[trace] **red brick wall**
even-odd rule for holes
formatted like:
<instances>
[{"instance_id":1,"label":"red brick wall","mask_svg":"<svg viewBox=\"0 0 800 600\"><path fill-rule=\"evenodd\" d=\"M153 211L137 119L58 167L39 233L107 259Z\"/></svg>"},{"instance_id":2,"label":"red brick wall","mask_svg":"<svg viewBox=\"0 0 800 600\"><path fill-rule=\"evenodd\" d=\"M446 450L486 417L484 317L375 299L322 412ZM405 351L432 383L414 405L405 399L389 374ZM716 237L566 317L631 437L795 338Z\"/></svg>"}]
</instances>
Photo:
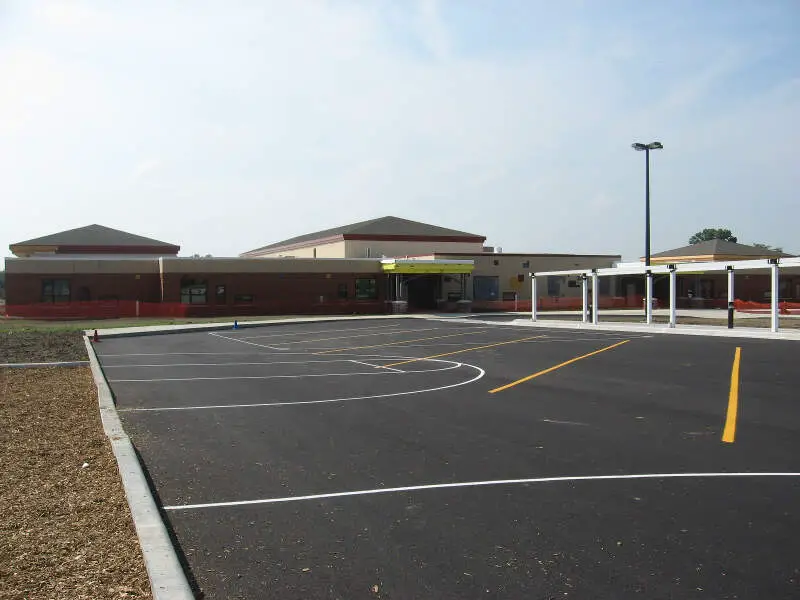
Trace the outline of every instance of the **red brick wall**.
<instances>
[{"instance_id":1,"label":"red brick wall","mask_svg":"<svg viewBox=\"0 0 800 600\"><path fill-rule=\"evenodd\" d=\"M158 302L160 298L160 285L159 274L140 274L138 280L134 274L48 274L6 273L6 301L7 305L41 303L42 281L46 279L66 279L70 280L71 301L79 301L79 293L82 287L88 288L90 299L97 300L102 296L115 297L120 300L139 300L145 302Z\"/></svg>"},{"instance_id":2,"label":"red brick wall","mask_svg":"<svg viewBox=\"0 0 800 600\"><path fill-rule=\"evenodd\" d=\"M360 274L275 273L224 273L183 275L178 273L166 273L163 278L163 302L180 302L181 280L184 278L207 282L207 304L212 305L222 304L233 307L236 295L251 295L255 297L253 304L263 304L273 302L280 302L300 307L319 304L322 296L322 303L334 303L340 300L338 293L340 283L347 286L347 300L355 302L355 284L357 278L373 278L377 280L378 294L377 302L385 302L386 284L386 275L372 273ZM215 288L220 285L225 285L225 294L224 301L218 301Z\"/></svg>"}]
</instances>

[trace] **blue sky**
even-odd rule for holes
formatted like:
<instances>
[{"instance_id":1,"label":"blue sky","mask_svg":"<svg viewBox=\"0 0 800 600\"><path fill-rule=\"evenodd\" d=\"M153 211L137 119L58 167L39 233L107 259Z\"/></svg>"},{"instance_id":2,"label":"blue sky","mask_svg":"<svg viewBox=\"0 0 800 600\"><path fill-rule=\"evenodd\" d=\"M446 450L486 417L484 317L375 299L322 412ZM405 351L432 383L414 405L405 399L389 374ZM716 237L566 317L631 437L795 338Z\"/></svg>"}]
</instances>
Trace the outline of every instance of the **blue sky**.
<instances>
[{"instance_id":1,"label":"blue sky","mask_svg":"<svg viewBox=\"0 0 800 600\"><path fill-rule=\"evenodd\" d=\"M507 251L615 253L633 260L643 252L644 157L630 148L631 142L661 140L666 148L652 156L653 252L683 245L692 233L705 227L727 226L744 242L766 242L800 253L797 142L800 135L800 4L795 1L669 1L408 0L242 1L141 0L137 2L0 0L0 195L3 199L0 246L93 222L183 245L183 253L230 255L305 232L389 214L479 233Z\"/></svg>"}]
</instances>

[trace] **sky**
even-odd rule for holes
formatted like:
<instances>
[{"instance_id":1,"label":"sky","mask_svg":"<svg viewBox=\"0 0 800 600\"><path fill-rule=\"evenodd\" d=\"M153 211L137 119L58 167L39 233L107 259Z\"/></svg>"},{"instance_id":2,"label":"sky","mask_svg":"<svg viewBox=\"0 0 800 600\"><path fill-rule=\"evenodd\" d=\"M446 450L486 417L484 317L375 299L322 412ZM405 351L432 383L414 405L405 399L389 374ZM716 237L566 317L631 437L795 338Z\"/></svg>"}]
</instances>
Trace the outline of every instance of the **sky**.
<instances>
[{"instance_id":1,"label":"sky","mask_svg":"<svg viewBox=\"0 0 800 600\"><path fill-rule=\"evenodd\" d=\"M631 149L632 142L662 141L665 149L651 153L652 252L685 245L690 235L706 227L728 227L743 243L762 242L800 253L800 158L800 4L795 0L672 0L666 3L635 0L139 0L130 3L99 0L0 0L0 245L7 256L8 244L94 223L181 245L181 255L229 256L304 233L390 214L483 235L506 252L608 253L635 260L644 252L645 156Z\"/></svg>"}]
</instances>

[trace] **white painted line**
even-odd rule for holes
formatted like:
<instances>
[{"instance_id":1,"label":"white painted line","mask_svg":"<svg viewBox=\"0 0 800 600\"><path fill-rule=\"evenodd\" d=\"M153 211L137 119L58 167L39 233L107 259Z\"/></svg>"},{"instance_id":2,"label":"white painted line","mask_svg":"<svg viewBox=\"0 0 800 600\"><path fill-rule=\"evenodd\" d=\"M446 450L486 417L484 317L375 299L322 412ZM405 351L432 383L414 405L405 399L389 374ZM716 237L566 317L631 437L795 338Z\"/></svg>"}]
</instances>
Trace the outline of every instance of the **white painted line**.
<instances>
[{"instance_id":1,"label":"white painted line","mask_svg":"<svg viewBox=\"0 0 800 600\"><path fill-rule=\"evenodd\" d=\"M364 327L357 327L345 329L336 329L308 332L297 332L256 336L244 336L240 339L250 339L271 338L295 336L325 334L329 333L363 331L379 329L389 329L399 327L400 323L397 324L380 326Z\"/></svg>"},{"instance_id":2,"label":"white painted line","mask_svg":"<svg viewBox=\"0 0 800 600\"><path fill-rule=\"evenodd\" d=\"M164 510L172 511L209 508L231 507L251 505L283 503L334 498L410 492L437 489L495 486L564 482L619 480L671 479L755 477L800 477L798 472L751 473L747 472L723 472L721 473L679 473L577 476L546 477L447 483L384 488L295 496L224 502L164 506Z\"/></svg>"},{"instance_id":3,"label":"white painted line","mask_svg":"<svg viewBox=\"0 0 800 600\"><path fill-rule=\"evenodd\" d=\"M163 382L207 381L250 380L291 379L330 377L367 376L383 374L393 374L392 371L386 368L376 368L376 370L367 372L335 373L309 374L283 375L245 376L205 377L171 378L133 379L109 379L109 383L140 383ZM455 365L437 369L418 370L410 371L398 371L405 374L412 373L429 373L446 371L458 368L457 362Z\"/></svg>"},{"instance_id":4,"label":"white painted line","mask_svg":"<svg viewBox=\"0 0 800 600\"><path fill-rule=\"evenodd\" d=\"M471 379L458 383L432 388L374 395L317 400L305 401L291 401L267 403L238 404L226 405L193 406L183 407L166 407L118 409L119 412L153 412L194 410L240 408L285 406L332 403L366 399L371 399L409 395L440 391L474 383L486 375L484 370L471 364L463 363L453 363L459 366L469 367L479 372Z\"/></svg>"},{"instance_id":5,"label":"white painted line","mask_svg":"<svg viewBox=\"0 0 800 600\"><path fill-rule=\"evenodd\" d=\"M587 423L568 421L548 419L541 419L542 423L543 422L555 424L571 425L580 426L588 426Z\"/></svg>"},{"instance_id":6,"label":"white painted line","mask_svg":"<svg viewBox=\"0 0 800 600\"><path fill-rule=\"evenodd\" d=\"M280 340L284 345L292 344L303 344L310 343L333 340L348 339L367 337L375 337L385 335L392 335L404 333L415 333L419 331L428 331L445 329L440 327L435 327L431 328L422 328L406 330L399 330L375 332L374 331L366 334L360 334L352 335L310 339L291 341ZM259 339L263 337L272 337L270 336L257 336L259 337L235 338L238 339ZM351 333L360 329L351 330Z\"/></svg>"},{"instance_id":7,"label":"white painted line","mask_svg":"<svg viewBox=\"0 0 800 600\"><path fill-rule=\"evenodd\" d=\"M194 356L209 355L213 356L220 355L259 355L264 354L259 352L174 352L170 353L140 353L118 354L102 354L101 358L116 357L147 356Z\"/></svg>"},{"instance_id":8,"label":"white painted line","mask_svg":"<svg viewBox=\"0 0 800 600\"><path fill-rule=\"evenodd\" d=\"M361 361L351 359L350 362L361 364L370 367L377 369L381 369L398 372L399 373L404 373L407 372L399 369L383 367L381 365L377 365Z\"/></svg>"},{"instance_id":9,"label":"white painted line","mask_svg":"<svg viewBox=\"0 0 800 600\"><path fill-rule=\"evenodd\" d=\"M246 344L259 347L264 348L275 350L288 350L285 348L281 348L272 346L264 345L246 341L241 339L231 338L218 334L214 332L208 332L209 335L213 336L227 340Z\"/></svg>"},{"instance_id":10,"label":"white painted line","mask_svg":"<svg viewBox=\"0 0 800 600\"><path fill-rule=\"evenodd\" d=\"M104 369L119 368L146 368L169 367L215 367L238 366L268 365L305 364L323 363L346 362L359 362L347 359L336 359L332 360L285 361L257 362L238 362L216 363L175 363L153 364L134 364L112 365L104 365ZM367 365L371 367L376 365Z\"/></svg>"}]
</instances>

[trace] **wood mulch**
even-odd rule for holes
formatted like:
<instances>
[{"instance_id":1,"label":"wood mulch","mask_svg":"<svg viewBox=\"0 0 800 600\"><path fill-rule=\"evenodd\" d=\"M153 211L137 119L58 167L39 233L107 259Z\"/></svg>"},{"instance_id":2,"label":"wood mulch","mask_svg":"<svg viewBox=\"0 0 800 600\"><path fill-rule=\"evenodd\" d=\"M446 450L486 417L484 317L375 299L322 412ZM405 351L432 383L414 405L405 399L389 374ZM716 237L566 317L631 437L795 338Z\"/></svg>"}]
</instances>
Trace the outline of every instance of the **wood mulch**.
<instances>
[{"instance_id":1,"label":"wood mulch","mask_svg":"<svg viewBox=\"0 0 800 600\"><path fill-rule=\"evenodd\" d=\"M0 369L0 533L0 599L143 599L152 597L139 545L111 447L103 431L99 415L96 390L89 367L70 368ZM86 360L85 351L76 358L71 335L57 342L67 353L54 353L48 360ZM30 350L23 352L13 351L12 356L17 359L42 361L45 357Z\"/></svg>"}]
</instances>

